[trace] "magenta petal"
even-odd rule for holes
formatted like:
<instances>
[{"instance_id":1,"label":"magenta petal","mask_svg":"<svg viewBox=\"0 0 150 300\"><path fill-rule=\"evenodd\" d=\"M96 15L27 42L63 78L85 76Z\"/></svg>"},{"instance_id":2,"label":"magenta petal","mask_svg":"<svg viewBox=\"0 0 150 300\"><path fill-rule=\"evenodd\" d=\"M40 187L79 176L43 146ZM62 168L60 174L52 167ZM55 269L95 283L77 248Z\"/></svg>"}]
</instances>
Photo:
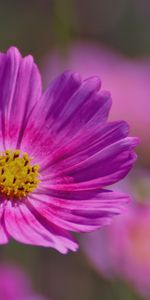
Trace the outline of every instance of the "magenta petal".
<instances>
[{"instance_id":1,"label":"magenta petal","mask_svg":"<svg viewBox=\"0 0 150 300\"><path fill-rule=\"evenodd\" d=\"M78 89L81 85L81 81L80 76L76 73L72 73L68 71L66 71L57 78L54 80L52 82L47 89L41 98L36 107L31 118L31 122L36 120L36 125L40 128L42 128L42 124L46 122L48 127L51 128L55 125L56 122L60 120L60 116L62 111L67 104L70 99ZM41 120L34 118L38 115L37 114L39 115L40 119ZM41 112L42 110L42 114L41 116Z\"/></svg>"},{"instance_id":2,"label":"magenta petal","mask_svg":"<svg viewBox=\"0 0 150 300\"><path fill-rule=\"evenodd\" d=\"M43 103L48 103L50 106L50 110L48 107L46 110L45 120L49 120L49 125L55 132L59 130L63 127L69 124L72 117L78 110L89 98L93 94L99 89L100 85L98 78L92 78L81 83L80 79L78 74L69 72L66 72L56 79L54 83L46 92L43 96ZM62 81L66 76L66 81L65 85L62 91ZM61 95L59 91L59 97L57 96L59 88L62 92ZM58 85L57 89L54 88L56 84ZM54 92L56 93L57 90L57 94L55 96Z\"/></svg>"},{"instance_id":3,"label":"magenta petal","mask_svg":"<svg viewBox=\"0 0 150 300\"><path fill-rule=\"evenodd\" d=\"M65 229L78 232L79 231L90 231L102 226L110 223L112 217L120 213L124 210L125 205L129 200L129 196L119 193L106 190L96 191L93 190L89 191L71 192L67 192L62 194L65 198L61 198L61 191L55 192L56 197L48 194L49 190L46 197L46 190L45 193L37 194L32 195L30 201L37 211L47 219L55 224L60 226ZM72 199L76 194L76 198L72 200Z\"/></svg>"},{"instance_id":4,"label":"magenta petal","mask_svg":"<svg viewBox=\"0 0 150 300\"><path fill-rule=\"evenodd\" d=\"M10 235L16 240L26 244L36 245L55 248L62 253L67 253L67 248L75 251L77 247L76 243L68 239L64 236L64 232L60 230L53 232L51 228L45 225L41 224L40 220L30 211L24 203L19 204L21 205L13 206L10 201L5 208L5 212L4 217L5 225Z\"/></svg>"},{"instance_id":5,"label":"magenta petal","mask_svg":"<svg viewBox=\"0 0 150 300\"><path fill-rule=\"evenodd\" d=\"M94 98L96 91L98 91L100 87L100 83L98 79L99 78L91 78L84 81L83 81L80 87L72 96L67 103L65 102L64 101L64 106L61 111L59 115L59 118L58 122L55 122L54 127L55 131L60 132L58 131L64 130L65 127L68 126L72 128L73 129L71 122L71 121L74 117L74 116L76 113L80 119L80 110L83 104L84 105L92 95L94 100ZM85 114L81 117L83 118L82 122L84 122L84 116L86 119L86 114Z\"/></svg>"},{"instance_id":6,"label":"magenta petal","mask_svg":"<svg viewBox=\"0 0 150 300\"><path fill-rule=\"evenodd\" d=\"M88 155L80 161L80 152L78 157L75 160L74 157L70 158L70 162L67 168L65 164L65 159L61 167L60 163L60 167L55 169L55 173L53 173L55 180L60 177L60 184L69 184L70 188L74 186L77 188L87 188L103 186L109 185L116 182L122 178L128 173L136 159L136 156L133 150L139 141L137 138L133 138L127 137L100 149L100 151L95 152L94 155ZM60 186L56 184L57 190ZM68 177L68 182L66 181ZM46 177L45 182L46 184Z\"/></svg>"},{"instance_id":7,"label":"magenta petal","mask_svg":"<svg viewBox=\"0 0 150 300\"><path fill-rule=\"evenodd\" d=\"M79 75L75 73L68 72L64 73L51 83L49 87L41 98L37 103L29 119L28 125L24 131L23 142L22 148L26 151L30 153L35 157L40 156L40 162L41 164L42 155L48 159L52 151L51 147L54 147L54 141L57 142L58 138L54 132L53 128L60 119L60 115L61 111L73 95L78 89L81 84L81 81Z\"/></svg>"},{"instance_id":8,"label":"magenta petal","mask_svg":"<svg viewBox=\"0 0 150 300\"><path fill-rule=\"evenodd\" d=\"M55 80L46 91L39 103L34 111L29 123L29 127L34 121L36 123L37 131L37 140L38 138L38 132L42 129L45 124L50 136L60 141L64 141L63 136L67 137L68 134L72 136L78 131L96 115L94 123L107 117L109 109L111 104L110 97L109 93L97 93L100 87L100 82L98 78L90 78L82 82L81 81L79 75L68 71L64 73ZM35 120L38 113L40 119Z\"/></svg>"},{"instance_id":9,"label":"magenta petal","mask_svg":"<svg viewBox=\"0 0 150 300\"><path fill-rule=\"evenodd\" d=\"M35 104L41 95L41 80L39 72L35 64L34 64L32 56L28 56L24 58L22 58L18 50L14 47L13 47L8 50L7 54L0 54L0 87L1 85L0 94L0 109L2 112L0 124L1 124L1 130L3 134L4 144L8 147L13 146L19 147L22 138L23 132L27 123L30 114Z\"/></svg>"},{"instance_id":10,"label":"magenta petal","mask_svg":"<svg viewBox=\"0 0 150 300\"><path fill-rule=\"evenodd\" d=\"M87 131L85 126L82 131L78 133L74 138L70 140L69 145L68 144L65 146L63 145L50 154L52 154L49 161L45 160L45 165L42 162L41 172L44 166L50 166L51 168L55 168L55 172L56 174L63 170L63 171L70 166L74 166L79 163L86 160L87 157L92 157L96 153L112 144L113 143L118 141L124 138L128 135L128 125L123 121L117 121L119 122L106 123L101 127L98 125L89 127Z\"/></svg>"},{"instance_id":11,"label":"magenta petal","mask_svg":"<svg viewBox=\"0 0 150 300\"><path fill-rule=\"evenodd\" d=\"M4 220L4 207L5 206L1 207L0 212L0 244L4 244L8 243L9 239L9 235L5 227Z\"/></svg>"},{"instance_id":12,"label":"magenta petal","mask_svg":"<svg viewBox=\"0 0 150 300\"><path fill-rule=\"evenodd\" d=\"M92 156L88 158L82 162L75 165L62 172L62 176L67 176L73 178L73 181L76 183L84 182L96 179L98 178L99 185L103 186L111 184L117 181L126 175L131 168L132 165L135 160L135 157L131 150L138 143L138 139L126 138L107 147L98 152ZM110 176L108 181L107 176Z\"/></svg>"}]
</instances>

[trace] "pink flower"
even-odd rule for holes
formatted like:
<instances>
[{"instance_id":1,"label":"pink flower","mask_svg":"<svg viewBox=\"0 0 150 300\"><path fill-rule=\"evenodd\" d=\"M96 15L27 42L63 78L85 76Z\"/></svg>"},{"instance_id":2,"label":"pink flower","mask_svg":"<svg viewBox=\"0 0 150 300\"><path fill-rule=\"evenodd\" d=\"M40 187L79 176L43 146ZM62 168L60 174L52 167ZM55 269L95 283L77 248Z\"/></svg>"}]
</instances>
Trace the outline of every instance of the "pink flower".
<instances>
[{"instance_id":1,"label":"pink flower","mask_svg":"<svg viewBox=\"0 0 150 300\"><path fill-rule=\"evenodd\" d=\"M149 155L150 150L149 135L150 119L149 115L150 105L150 89L149 85L150 71L150 59L130 59L119 54L99 46L99 44L94 44L86 42L80 42L72 44L64 56L56 49L47 57L43 63L43 73L46 82L55 75L56 76L62 69L66 68L80 71L80 72L84 78L95 75L101 76L102 80L102 85L104 89L110 89L113 100L113 105L110 114L110 120L118 119L125 119L130 125L132 134L139 136L141 140L139 148L141 152L141 161L150 162Z\"/></svg>"},{"instance_id":2,"label":"pink flower","mask_svg":"<svg viewBox=\"0 0 150 300\"><path fill-rule=\"evenodd\" d=\"M32 290L29 282L28 279L22 271L18 267L6 264L1 264L0 267L0 299L3 300L42 300L46 299L40 296L35 294Z\"/></svg>"},{"instance_id":3,"label":"pink flower","mask_svg":"<svg viewBox=\"0 0 150 300\"><path fill-rule=\"evenodd\" d=\"M127 212L121 217L120 216L116 218L112 225L105 228L100 232L90 233L84 237L83 246L85 252L95 267L100 273L109 278L114 277L121 278L129 283L142 295L149 299L150 293L150 220L150 202L146 201L145 203L134 203L129 207Z\"/></svg>"},{"instance_id":4,"label":"pink flower","mask_svg":"<svg viewBox=\"0 0 150 300\"><path fill-rule=\"evenodd\" d=\"M110 93L100 90L100 81L96 76L83 81L78 74L69 72L64 73L51 83L43 95L41 93L41 80L39 72L31 56L23 58L16 48L10 48L6 54L0 53L0 145L1 149L0 158L0 244L6 243L12 238L23 243L55 248L62 253L66 253L69 249L76 252L78 246L69 231L84 232L94 230L110 222L113 216L121 212L130 197L104 188L122 179L130 170L136 158L134 148L138 142L137 138L128 137L128 125L123 121L108 123L107 119L111 103Z\"/></svg>"}]
</instances>

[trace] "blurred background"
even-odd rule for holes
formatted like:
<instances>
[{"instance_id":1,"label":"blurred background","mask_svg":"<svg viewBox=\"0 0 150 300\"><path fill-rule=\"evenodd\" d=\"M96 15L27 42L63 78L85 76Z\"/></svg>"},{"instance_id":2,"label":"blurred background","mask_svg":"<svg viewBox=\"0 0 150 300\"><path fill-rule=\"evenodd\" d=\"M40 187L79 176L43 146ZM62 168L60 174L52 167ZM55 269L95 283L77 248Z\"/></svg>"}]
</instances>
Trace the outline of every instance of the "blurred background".
<instances>
[{"instance_id":1,"label":"blurred background","mask_svg":"<svg viewBox=\"0 0 150 300\"><path fill-rule=\"evenodd\" d=\"M139 157L135 169L128 178L125 185L121 189L131 193L135 202L140 203L141 211L150 199L150 178L149 174L150 164L150 135L149 131L150 125L150 0L144 0L31 0L17 0L9 1L0 0L0 51L4 51L12 45L17 46L24 55L31 53L34 57L42 73L44 87L46 87L49 81L62 71L66 69L72 69L80 73L83 78L96 75L102 79L102 88L110 91L113 99L113 105L109 120L124 119L129 122L132 134L140 137L141 141L138 151ZM131 269L131 262L136 258L132 267L136 271L131 275L123 267L118 269L118 263L111 265L106 273L101 262L109 261L111 256L114 263L117 259L105 249L113 248L117 247L112 237L110 244L105 246L105 237L109 234L101 231L91 237L87 234L77 237L81 244L80 251L63 256L51 249L27 246L12 242L6 246L1 246L0 253L0 264L6 262L19 268L25 273L29 280L35 293L44 298L29 298L33 299L64 300L113 300L150 299L150 217L146 217L149 221L143 227L143 219L138 215L132 219L136 230L127 236L130 241L130 249L129 254L121 249L122 256L119 261L121 266L126 265ZM144 275L137 279L136 273L141 273L141 268ZM5 296L0 295L0 299L7 300ZM138 227L134 219L138 220ZM11 277L7 276L10 283ZM104 257L107 251L108 257ZM93 249L88 252L88 248Z\"/></svg>"}]
</instances>

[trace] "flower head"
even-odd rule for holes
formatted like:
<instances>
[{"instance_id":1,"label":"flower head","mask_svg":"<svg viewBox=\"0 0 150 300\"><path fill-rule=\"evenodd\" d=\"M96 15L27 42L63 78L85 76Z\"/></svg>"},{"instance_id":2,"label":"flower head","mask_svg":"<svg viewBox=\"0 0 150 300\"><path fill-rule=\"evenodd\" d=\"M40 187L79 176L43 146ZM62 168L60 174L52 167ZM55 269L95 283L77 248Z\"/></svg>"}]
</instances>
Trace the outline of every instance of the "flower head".
<instances>
[{"instance_id":1,"label":"flower head","mask_svg":"<svg viewBox=\"0 0 150 300\"><path fill-rule=\"evenodd\" d=\"M136 158L134 148L138 141L136 138L128 137L128 125L122 121L108 123L107 119L111 103L110 93L100 90L100 81L96 76L83 81L78 74L69 72L64 73L51 83L45 93L41 95L41 81L39 72L31 56L23 58L17 49L12 46L6 54L0 53L0 191L0 244L7 243L11 237L23 243L52 247L65 254L68 249L75 251L77 246L69 231L81 232L94 230L110 222L113 216L121 212L128 201L128 196L105 189L106 186L118 181L128 173Z\"/></svg>"}]
</instances>

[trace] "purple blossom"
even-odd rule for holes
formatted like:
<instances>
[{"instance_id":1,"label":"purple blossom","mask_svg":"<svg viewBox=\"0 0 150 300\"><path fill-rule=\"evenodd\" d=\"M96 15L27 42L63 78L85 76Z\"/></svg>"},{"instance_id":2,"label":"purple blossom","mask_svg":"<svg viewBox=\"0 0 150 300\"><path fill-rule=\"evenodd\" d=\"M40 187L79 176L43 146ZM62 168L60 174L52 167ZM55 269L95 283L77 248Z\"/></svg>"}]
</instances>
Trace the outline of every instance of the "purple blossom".
<instances>
[{"instance_id":1,"label":"purple blossom","mask_svg":"<svg viewBox=\"0 0 150 300\"><path fill-rule=\"evenodd\" d=\"M78 247L70 232L82 232L91 231L110 223L113 216L122 212L129 198L129 196L106 189L107 185L113 184L123 178L130 170L136 158L134 148L138 142L137 138L128 137L128 125L123 121L108 123L107 119L111 104L111 98L109 93L100 90L100 81L96 76L82 81L78 74L67 71L54 80L43 94L41 94L41 78L37 67L34 63L32 56L22 57L18 50L12 46L6 54L0 53L0 145L1 149L0 160L0 184L1 198L0 215L1 219L0 236L0 244L6 243L12 238L22 243L55 248L63 254L69 250L76 251Z\"/></svg>"}]
</instances>

